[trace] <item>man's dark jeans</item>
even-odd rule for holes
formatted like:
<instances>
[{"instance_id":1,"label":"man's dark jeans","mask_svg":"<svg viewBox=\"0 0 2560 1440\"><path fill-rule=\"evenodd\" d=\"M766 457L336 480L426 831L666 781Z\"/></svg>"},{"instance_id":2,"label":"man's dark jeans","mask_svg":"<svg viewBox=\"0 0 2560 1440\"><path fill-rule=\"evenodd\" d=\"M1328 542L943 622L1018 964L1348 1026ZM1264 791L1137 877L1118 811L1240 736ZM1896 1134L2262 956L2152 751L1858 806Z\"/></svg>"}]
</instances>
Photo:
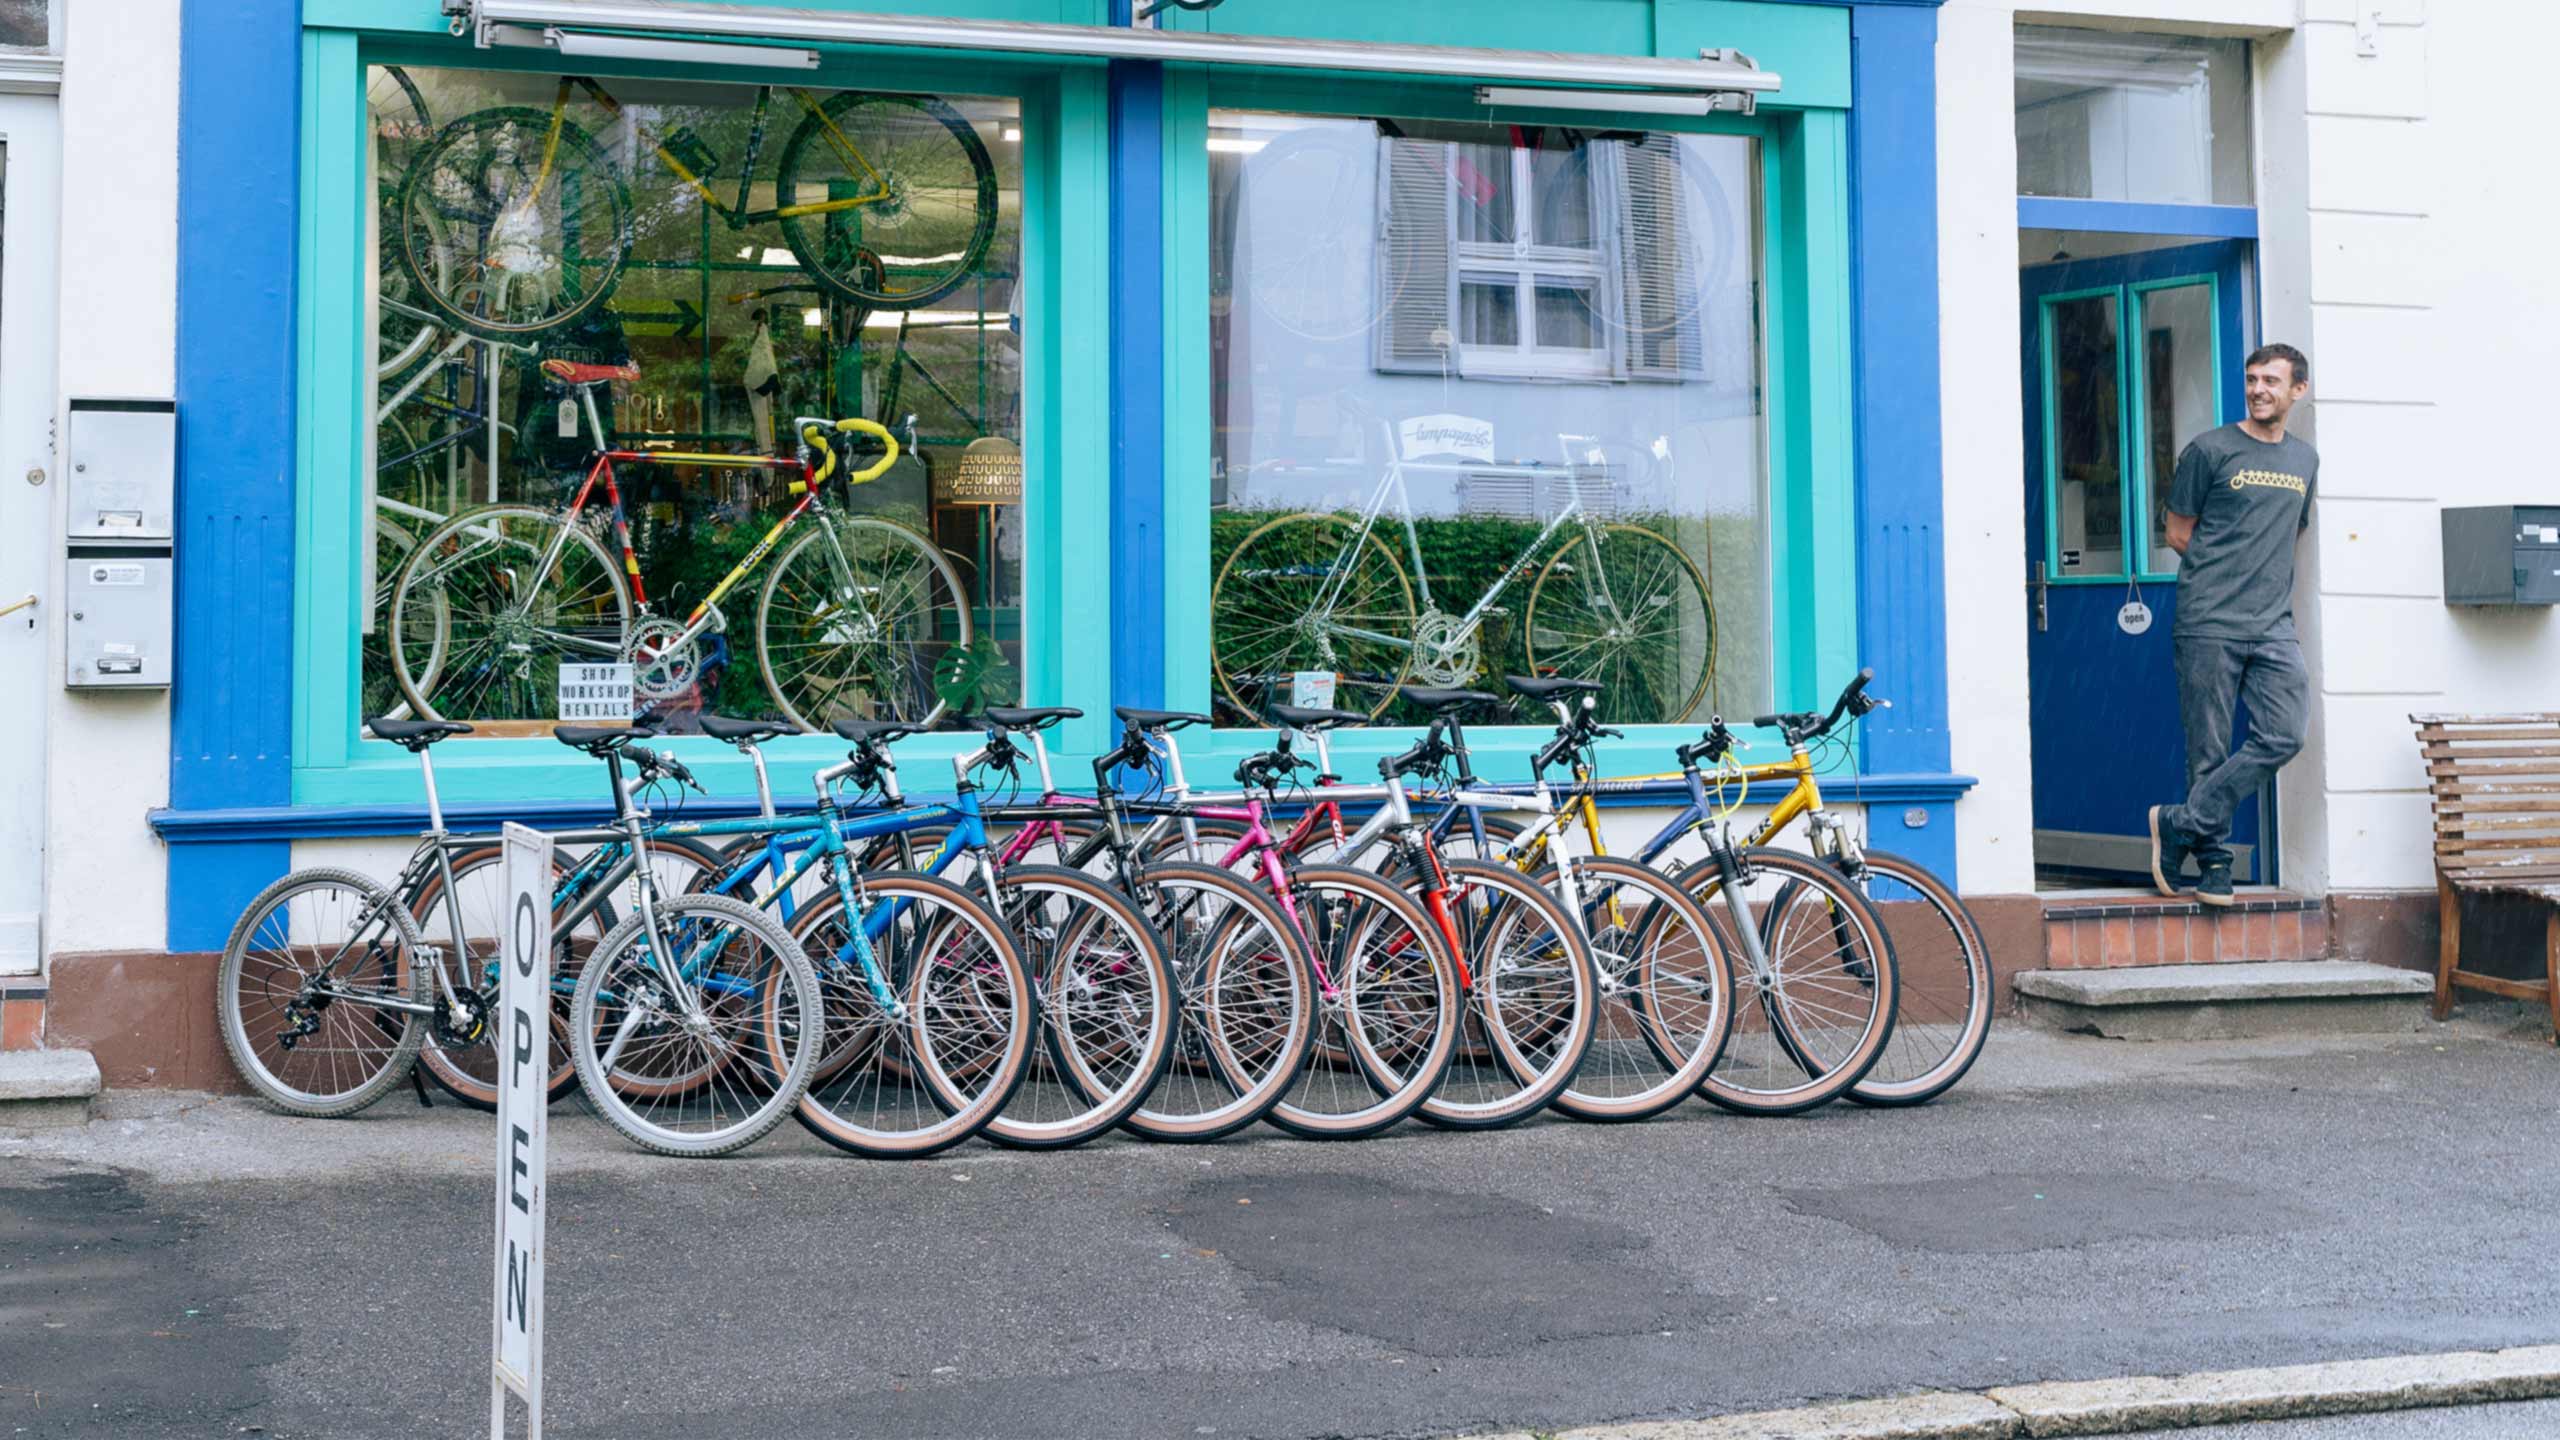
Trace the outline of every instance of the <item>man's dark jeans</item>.
<instances>
[{"instance_id":1,"label":"man's dark jeans","mask_svg":"<svg viewBox=\"0 0 2560 1440\"><path fill-rule=\"evenodd\" d=\"M2237 808L2303 748L2308 716L2308 677L2298 642L2292 638L2248 641L2181 636L2173 641L2185 735L2189 789L2185 804L2168 807L2162 817L2188 836L2200 868L2232 859L2226 844ZM2245 699L2251 716L2248 737L2235 753L2231 747L2236 701Z\"/></svg>"}]
</instances>

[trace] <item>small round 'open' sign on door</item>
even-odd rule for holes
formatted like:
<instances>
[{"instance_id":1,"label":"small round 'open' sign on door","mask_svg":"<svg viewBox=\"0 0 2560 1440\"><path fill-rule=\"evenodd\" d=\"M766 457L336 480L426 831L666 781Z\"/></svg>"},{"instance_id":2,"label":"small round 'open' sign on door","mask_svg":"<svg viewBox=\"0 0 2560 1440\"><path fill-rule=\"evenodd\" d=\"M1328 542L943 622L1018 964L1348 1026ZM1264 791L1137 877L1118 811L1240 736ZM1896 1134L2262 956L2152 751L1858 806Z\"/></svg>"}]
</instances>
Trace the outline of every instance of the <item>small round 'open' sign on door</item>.
<instances>
[{"instance_id":1,"label":"small round 'open' sign on door","mask_svg":"<svg viewBox=\"0 0 2560 1440\"><path fill-rule=\"evenodd\" d=\"M2147 632L2153 625L2153 613L2149 606L2140 600L2132 600L2120 607L2117 617L2119 628L2128 635L2138 636Z\"/></svg>"}]
</instances>

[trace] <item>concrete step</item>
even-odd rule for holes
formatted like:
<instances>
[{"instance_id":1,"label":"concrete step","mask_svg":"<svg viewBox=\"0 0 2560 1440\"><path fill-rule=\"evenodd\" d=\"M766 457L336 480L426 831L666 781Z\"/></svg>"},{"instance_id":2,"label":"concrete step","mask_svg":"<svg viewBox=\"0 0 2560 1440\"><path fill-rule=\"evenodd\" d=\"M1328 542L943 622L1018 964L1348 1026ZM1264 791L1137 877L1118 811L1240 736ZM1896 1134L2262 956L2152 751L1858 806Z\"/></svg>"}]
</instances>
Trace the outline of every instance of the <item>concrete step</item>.
<instances>
[{"instance_id":1,"label":"concrete step","mask_svg":"<svg viewBox=\"0 0 2560 1440\"><path fill-rule=\"evenodd\" d=\"M89 1118L92 1102L103 1087L99 1067L89 1051L74 1049L0 1051L0 1130L44 1128L84 1124Z\"/></svg>"},{"instance_id":2,"label":"concrete step","mask_svg":"<svg viewBox=\"0 0 2560 1440\"><path fill-rule=\"evenodd\" d=\"M2208 907L2188 894L2172 899L2144 889L2053 892L2042 895L2047 967L2059 970L2216 963L2313 960L2325 958L2331 941L2328 913L2324 902L2273 887L2241 887L2231 907Z\"/></svg>"},{"instance_id":3,"label":"concrete step","mask_svg":"<svg viewBox=\"0 0 2560 1440\"><path fill-rule=\"evenodd\" d=\"M2413 1030L2423 1021L2433 979L2419 972L2357 962L2315 960L2131 967L2101 970L2028 971L2014 977L2021 1017L2044 1028L2124 1039L2198 1039L2251 1037L2292 1033L2362 1033Z\"/></svg>"}]
</instances>

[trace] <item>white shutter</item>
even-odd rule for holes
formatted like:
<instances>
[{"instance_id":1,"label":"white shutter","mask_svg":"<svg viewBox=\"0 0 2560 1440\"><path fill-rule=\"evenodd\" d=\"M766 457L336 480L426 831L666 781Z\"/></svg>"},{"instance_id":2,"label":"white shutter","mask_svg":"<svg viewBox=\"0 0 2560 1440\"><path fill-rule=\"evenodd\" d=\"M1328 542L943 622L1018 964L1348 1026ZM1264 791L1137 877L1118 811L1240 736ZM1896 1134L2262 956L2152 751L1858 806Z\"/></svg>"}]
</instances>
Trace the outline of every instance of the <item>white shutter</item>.
<instances>
[{"instance_id":1,"label":"white shutter","mask_svg":"<svg viewBox=\"0 0 2560 1440\"><path fill-rule=\"evenodd\" d=\"M1614 157L1617 227L1614 235L1624 337L1623 373L1633 378L1676 381L1707 378L1694 228L1709 217L1688 213L1688 190L1683 173L1684 154L1677 136L1654 132L1638 142L1604 141Z\"/></svg>"},{"instance_id":2,"label":"white shutter","mask_svg":"<svg viewBox=\"0 0 2560 1440\"><path fill-rule=\"evenodd\" d=\"M1453 360L1456 267L1453 262L1455 207L1449 175L1449 146L1444 142L1382 136L1376 263L1372 279L1378 323L1374 328L1376 369L1384 371L1440 373Z\"/></svg>"}]
</instances>

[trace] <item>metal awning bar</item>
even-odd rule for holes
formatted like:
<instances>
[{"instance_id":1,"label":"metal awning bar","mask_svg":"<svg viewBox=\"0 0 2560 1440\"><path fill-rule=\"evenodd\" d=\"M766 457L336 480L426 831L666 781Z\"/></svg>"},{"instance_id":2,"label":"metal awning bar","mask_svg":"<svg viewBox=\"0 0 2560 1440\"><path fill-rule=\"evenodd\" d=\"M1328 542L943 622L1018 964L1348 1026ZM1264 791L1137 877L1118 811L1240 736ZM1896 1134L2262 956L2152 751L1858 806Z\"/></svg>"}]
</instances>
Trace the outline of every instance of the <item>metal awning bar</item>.
<instances>
[{"instance_id":1,"label":"metal awning bar","mask_svg":"<svg viewBox=\"0 0 2560 1440\"><path fill-rule=\"evenodd\" d=\"M1777 92L1782 79L1734 51L1705 52L1694 60L1407 44L1377 44L1131 28L852 13L706 0L447 0L447 10L469 20L480 44L540 43L543 29L786 43L913 47L1036 55L1369 73L1584 87L1564 108L1589 108L1588 86L1620 88L1639 93L1749 97Z\"/></svg>"}]
</instances>

